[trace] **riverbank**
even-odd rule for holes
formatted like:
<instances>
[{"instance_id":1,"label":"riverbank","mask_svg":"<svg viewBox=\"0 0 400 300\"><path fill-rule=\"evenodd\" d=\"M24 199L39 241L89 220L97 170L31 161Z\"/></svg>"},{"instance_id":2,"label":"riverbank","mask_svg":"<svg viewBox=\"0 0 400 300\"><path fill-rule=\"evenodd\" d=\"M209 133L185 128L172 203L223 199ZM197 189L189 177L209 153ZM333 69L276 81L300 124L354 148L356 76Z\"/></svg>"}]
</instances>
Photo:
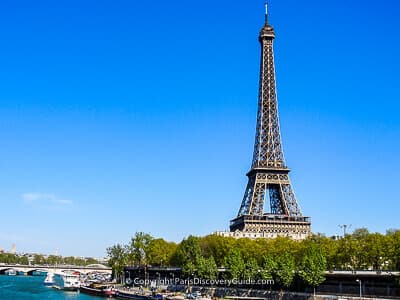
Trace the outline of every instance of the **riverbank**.
<instances>
[{"instance_id":1,"label":"riverbank","mask_svg":"<svg viewBox=\"0 0 400 300\"><path fill-rule=\"evenodd\" d=\"M229 300L311 300L309 299L318 300L360 300L360 297L349 295L330 295L318 294L314 295L310 293L289 292L281 291L283 292L276 291L262 290L248 289L226 288L209 288L193 287L193 289L202 291L201 292L209 295L212 297L221 298ZM376 297L371 296L367 297L362 297L362 299L369 300L387 300L400 299L399 297Z\"/></svg>"}]
</instances>

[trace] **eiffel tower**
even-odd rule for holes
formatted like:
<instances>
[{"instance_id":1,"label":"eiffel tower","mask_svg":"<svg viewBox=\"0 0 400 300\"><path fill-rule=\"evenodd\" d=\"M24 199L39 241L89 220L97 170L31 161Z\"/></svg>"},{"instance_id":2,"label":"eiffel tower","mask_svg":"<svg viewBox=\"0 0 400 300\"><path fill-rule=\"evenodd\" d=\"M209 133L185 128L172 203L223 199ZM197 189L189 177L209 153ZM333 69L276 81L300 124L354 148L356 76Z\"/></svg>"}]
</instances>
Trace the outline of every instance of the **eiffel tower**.
<instances>
[{"instance_id":1,"label":"eiffel tower","mask_svg":"<svg viewBox=\"0 0 400 300\"><path fill-rule=\"evenodd\" d=\"M274 29L268 22L268 8L266 3L265 23L259 35L259 41L261 45L261 58L257 125L254 150L251 170L247 173L248 183L245 192L237 217L231 221L229 236L257 238L261 237L268 238L274 238L278 236L287 236L297 240L306 238L311 232L309 218L303 216L295 196L289 177L290 171L286 165L284 157L280 132L276 88L273 43L275 36Z\"/></svg>"}]
</instances>

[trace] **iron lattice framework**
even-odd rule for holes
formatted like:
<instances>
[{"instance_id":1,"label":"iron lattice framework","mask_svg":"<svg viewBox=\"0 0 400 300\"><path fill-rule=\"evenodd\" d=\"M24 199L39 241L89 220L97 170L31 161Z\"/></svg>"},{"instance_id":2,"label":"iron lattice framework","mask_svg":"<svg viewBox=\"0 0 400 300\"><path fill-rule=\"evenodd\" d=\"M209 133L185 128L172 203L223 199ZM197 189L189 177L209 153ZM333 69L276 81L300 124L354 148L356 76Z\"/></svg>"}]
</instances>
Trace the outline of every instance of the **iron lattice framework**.
<instances>
[{"instance_id":1,"label":"iron lattice framework","mask_svg":"<svg viewBox=\"0 0 400 300\"><path fill-rule=\"evenodd\" d=\"M254 150L251 170L247 175L249 179L237 217L231 221L231 231L239 230L244 231L279 233L283 226L277 227L273 224L286 222L288 226L287 235L292 236L300 232L302 238L310 233L310 224L307 217L303 217L295 196L289 177L289 170L286 166L283 151L279 123L273 44L275 36L273 27L269 25L266 17L266 22L260 33L259 40L261 44L261 56L257 126ZM268 201L270 208L269 212L266 208Z\"/></svg>"}]
</instances>

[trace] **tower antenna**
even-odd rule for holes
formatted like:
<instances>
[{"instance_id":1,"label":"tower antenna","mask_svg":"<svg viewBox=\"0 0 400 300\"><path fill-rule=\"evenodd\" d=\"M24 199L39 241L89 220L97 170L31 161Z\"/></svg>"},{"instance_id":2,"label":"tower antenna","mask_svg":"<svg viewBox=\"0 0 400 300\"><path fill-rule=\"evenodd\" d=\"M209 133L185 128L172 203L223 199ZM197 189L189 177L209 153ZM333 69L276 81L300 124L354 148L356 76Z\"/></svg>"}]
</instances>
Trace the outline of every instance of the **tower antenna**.
<instances>
[{"instance_id":1,"label":"tower antenna","mask_svg":"<svg viewBox=\"0 0 400 300\"><path fill-rule=\"evenodd\" d=\"M265 5L265 23L267 26L268 22L268 1L266 0Z\"/></svg>"}]
</instances>

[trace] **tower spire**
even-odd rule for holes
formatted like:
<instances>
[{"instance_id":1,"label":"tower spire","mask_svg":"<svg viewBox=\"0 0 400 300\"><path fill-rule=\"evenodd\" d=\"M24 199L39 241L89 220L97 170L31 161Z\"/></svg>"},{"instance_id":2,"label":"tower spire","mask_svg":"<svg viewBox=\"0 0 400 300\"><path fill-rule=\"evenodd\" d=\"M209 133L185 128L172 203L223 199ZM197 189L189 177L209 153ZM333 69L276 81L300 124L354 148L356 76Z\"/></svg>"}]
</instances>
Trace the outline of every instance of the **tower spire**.
<instances>
[{"instance_id":1,"label":"tower spire","mask_svg":"<svg viewBox=\"0 0 400 300\"><path fill-rule=\"evenodd\" d=\"M269 24L268 23L268 1L266 0L265 5L265 25Z\"/></svg>"}]
</instances>

